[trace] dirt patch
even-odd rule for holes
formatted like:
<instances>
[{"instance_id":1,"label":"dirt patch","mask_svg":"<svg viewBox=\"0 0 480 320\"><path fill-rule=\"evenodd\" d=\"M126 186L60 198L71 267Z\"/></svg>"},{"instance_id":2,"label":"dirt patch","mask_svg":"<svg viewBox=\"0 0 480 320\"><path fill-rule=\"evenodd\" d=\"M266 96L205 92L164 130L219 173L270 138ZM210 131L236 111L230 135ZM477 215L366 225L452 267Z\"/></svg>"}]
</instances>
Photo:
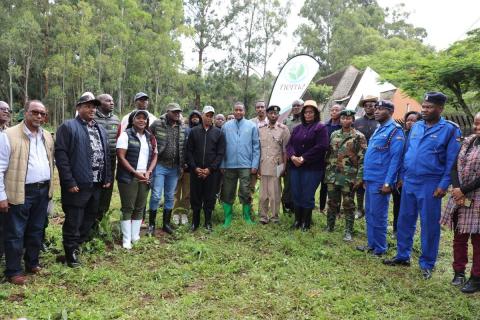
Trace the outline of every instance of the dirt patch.
<instances>
[{"instance_id":1,"label":"dirt patch","mask_svg":"<svg viewBox=\"0 0 480 320\"><path fill-rule=\"evenodd\" d=\"M25 298L25 294L23 293L19 293L17 294L13 294L8 297L7 301L12 302L22 302Z\"/></svg>"},{"instance_id":2,"label":"dirt patch","mask_svg":"<svg viewBox=\"0 0 480 320\"><path fill-rule=\"evenodd\" d=\"M154 299L154 297L148 294L144 294L141 296L141 300L144 304L148 304L151 303Z\"/></svg>"},{"instance_id":3,"label":"dirt patch","mask_svg":"<svg viewBox=\"0 0 480 320\"><path fill-rule=\"evenodd\" d=\"M204 287L204 283L202 282L194 282L189 284L185 287L185 291L189 293L201 291Z\"/></svg>"},{"instance_id":4,"label":"dirt patch","mask_svg":"<svg viewBox=\"0 0 480 320\"><path fill-rule=\"evenodd\" d=\"M167 292L162 292L160 295L161 298L165 300L174 300L176 297L174 293L169 291L165 291Z\"/></svg>"}]
</instances>

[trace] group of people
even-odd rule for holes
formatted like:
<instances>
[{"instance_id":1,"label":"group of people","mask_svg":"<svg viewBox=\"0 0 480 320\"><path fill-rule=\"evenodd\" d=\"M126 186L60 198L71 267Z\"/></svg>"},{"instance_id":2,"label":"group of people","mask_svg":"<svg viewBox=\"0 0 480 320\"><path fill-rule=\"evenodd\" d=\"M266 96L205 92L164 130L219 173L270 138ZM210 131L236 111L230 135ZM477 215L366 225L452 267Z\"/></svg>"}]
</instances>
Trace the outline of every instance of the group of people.
<instances>
[{"instance_id":1,"label":"group of people","mask_svg":"<svg viewBox=\"0 0 480 320\"><path fill-rule=\"evenodd\" d=\"M234 104L232 114L225 117L208 105L184 118L178 103L168 103L164 114L157 116L148 111L149 96L141 91L134 96L135 109L120 120L114 113L114 100L109 94L94 95L86 91L76 102L76 117L60 124L54 137L41 126L46 122L47 110L40 100L26 102L23 122L8 128L10 109L7 103L0 103L0 213L6 264L5 275L9 282L22 285L27 281L21 261L23 256L25 271L35 274L42 270L39 257L48 217L47 209L52 196L53 168L57 167L60 180L62 209L65 215L62 232L66 264L74 268L80 266L80 246L91 238L110 206L114 179L117 183L121 204L122 247L129 250L140 238L140 228L148 212L148 235L156 235L157 211L162 207L162 230L170 235L176 231L171 216L180 205L192 211L191 232L199 229L203 210L205 230L212 231L212 215L217 199L221 203L224 215L223 227L228 228L232 222L234 203L238 195L245 223L254 224L255 216L251 198L260 179L258 218L261 224L279 223L280 207L294 216L292 228L308 231L311 226L317 188L321 185L319 207L322 212L327 207L327 232L333 232L338 216L345 216L344 241L353 241L355 215L358 219L365 213L368 243L355 249L379 256L387 254L387 229L390 194L394 199L394 231L397 241L397 255L382 262L391 266L409 266L417 219L420 214L422 252L418 261L424 278L430 279L436 262L440 237L440 222L454 228L454 285L462 285L462 292L480 291L480 180L478 166L480 154L480 115L475 116L475 134L462 141L459 127L441 116L447 97L439 92L426 93L422 106L422 114L410 112L405 115L405 129L392 119L395 107L392 102L367 95L359 104L365 114L357 119L354 111L337 104L330 108L330 121L321 123L319 108L314 100L295 100L289 115L283 122L279 121L280 107L260 101L255 102L256 118L245 119L245 105L239 102ZM465 275L470 237L473 245L473 264L469 281ZM451 184L453 188L446 209L441 217L441 202ZM173 219L178 223L188 217Z\"/></svg>"}]
</instances>

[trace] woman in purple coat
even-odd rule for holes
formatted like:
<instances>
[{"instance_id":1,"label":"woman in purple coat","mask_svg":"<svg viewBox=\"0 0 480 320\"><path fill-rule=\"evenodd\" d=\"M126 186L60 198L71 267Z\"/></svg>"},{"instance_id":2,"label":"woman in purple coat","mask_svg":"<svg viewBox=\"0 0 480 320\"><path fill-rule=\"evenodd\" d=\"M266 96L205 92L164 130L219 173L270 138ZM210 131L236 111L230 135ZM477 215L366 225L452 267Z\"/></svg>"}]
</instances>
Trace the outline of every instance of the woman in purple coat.
<instances>
[{"instance_id":1,"label":"woman in purple coat","mask_svg":"<svg viewBox=\"0 0 480 320\"><path fill-rule=\"evenodd\" d=\"M320 113L314 100L307 100L301 112L301 120L302 124L295 127L286 148L288 159L288 169L290 172L290 178L291 189L294 205L295 221L292 227L296 229L302 228L302 231L307 231L310 227L312 219L312 213L315 203L315 192L318 187L324 172L325 167L324 158L329 146L328 132L326 126L320 122Z\"/></svg>"}]
</instances>

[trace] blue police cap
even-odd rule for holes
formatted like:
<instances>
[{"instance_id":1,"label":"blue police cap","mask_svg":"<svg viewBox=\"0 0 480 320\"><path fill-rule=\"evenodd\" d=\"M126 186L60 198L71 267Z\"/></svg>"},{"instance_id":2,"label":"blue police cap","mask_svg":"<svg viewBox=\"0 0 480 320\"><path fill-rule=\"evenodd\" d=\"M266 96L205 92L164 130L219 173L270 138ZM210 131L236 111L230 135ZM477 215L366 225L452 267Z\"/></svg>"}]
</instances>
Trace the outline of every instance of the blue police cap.
<instances>
[{"instance_id":1,"label":"blue police cap","mask_svg":"<svg viewBox=\"0 0 480 320\"><path fill-rule=\"evenodd\" d=\"M393 112L394 108L394 104L391 101L387 100L380 100L376 102L375 107L381 107L392 110Z\"/></svg>"},{"instance_id":2,"label":"blue police cap","mask_svg":"<svg viewBox=\"0 0 480 320\"><path fill-rule=\"evenodd\" d=\"M425 94L424 101L430 102L436 105L443 106L444 106L447 100L447 96L444 94L440 92L428 92Z\"/></svg>"}]
</instances>

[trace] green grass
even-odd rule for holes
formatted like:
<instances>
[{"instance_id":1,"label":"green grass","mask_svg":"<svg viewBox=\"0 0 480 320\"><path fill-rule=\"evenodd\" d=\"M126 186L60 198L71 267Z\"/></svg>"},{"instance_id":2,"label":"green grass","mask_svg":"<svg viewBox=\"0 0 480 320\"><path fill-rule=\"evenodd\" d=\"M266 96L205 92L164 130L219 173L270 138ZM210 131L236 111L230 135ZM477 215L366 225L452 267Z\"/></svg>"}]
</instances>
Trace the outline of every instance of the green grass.
<instances>
[{"instance_id":1,"label":"green grass","mask_svg":"<svg viewBox=\"0 0 480 320\"><path fill-rule=\"evenodd\" d=\"M6 283L0 284L0 318L59 319L476 319L480 318L480 295L466 296L449 284L451 277L451 232L443 232L438 266L431 281L423 281L417 264L419 243L416 238L412 268L383 266L378 258L356 251L353 247L364 242L364 220L356 222L356 232L353 243L343 243L343 219L338 221L336 231L331 234L324 232L326 217L315 212L314 219L315 224L310 232L290 231L291 218L282 215L280 225L260 225L248 226L241 221L240 207L236 205L233 225L229 230L223 230L221 209L217 206L214 217L214 233L208 234L202 229L194 234L188 233L186 226L179 229L175 239L164 236L153 238L142 237L141 242L128 252L120 248L117 242L114 247L96 239L82 253L83 268L73 270L55 261L59 253L49 252L41 257L46 270L39 276L30 276L28 286L18 287ZM61 226L58 219L53 219L48 229L49 236L55 243L54 248L61 252ZM114 196L111 215L112 225L116 226L120 215L118 195ZM108 231L113 238L120 238L116 227ZM395 242L390 239L390 255L395 252Z\"/></svg>"}]
</instances>

